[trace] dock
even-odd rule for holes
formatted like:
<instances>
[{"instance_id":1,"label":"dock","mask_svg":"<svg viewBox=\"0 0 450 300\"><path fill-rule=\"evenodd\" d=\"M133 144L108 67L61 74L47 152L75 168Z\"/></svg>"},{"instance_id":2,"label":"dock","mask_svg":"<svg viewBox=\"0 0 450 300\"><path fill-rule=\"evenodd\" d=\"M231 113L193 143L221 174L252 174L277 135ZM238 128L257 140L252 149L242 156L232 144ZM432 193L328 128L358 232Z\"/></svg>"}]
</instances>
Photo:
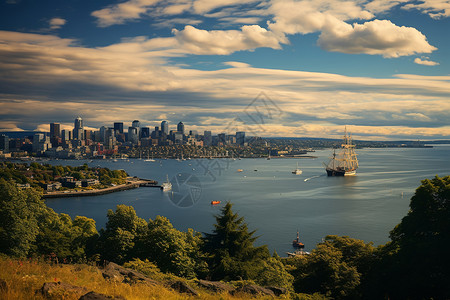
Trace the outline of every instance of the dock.
<instances>
[{"instance_id":1,"label":"dock","mask_svg":"<svg viewBox=\"0 0 450 300\"><path fill-rule=\"evenodd\" d=\"M143 187L155 187L159 188L158 182L154 180L142 179L133 177L135 178L128 178L127 183L119 185L109 187L102 189L87 190L75 191L62 191L48 192L43 194L44 199L56 198L75 197L81 197L102 195L121 191Z\"/></svg>"}]
</instances>

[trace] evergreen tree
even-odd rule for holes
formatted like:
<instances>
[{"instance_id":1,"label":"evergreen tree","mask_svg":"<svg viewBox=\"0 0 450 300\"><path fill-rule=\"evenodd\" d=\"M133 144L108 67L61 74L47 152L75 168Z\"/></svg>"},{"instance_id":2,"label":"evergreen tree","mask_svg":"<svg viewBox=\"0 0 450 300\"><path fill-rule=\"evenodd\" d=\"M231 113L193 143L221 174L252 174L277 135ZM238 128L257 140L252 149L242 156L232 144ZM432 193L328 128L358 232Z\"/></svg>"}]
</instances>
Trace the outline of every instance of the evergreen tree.
<instances>
[{"instance_id":1,"label":"evergreen tree","mask_svg":"<svg viewBox=\"0 0 450 300\"><path fill-rule=\"evenodd\" d=\"M253 279L257 277L258 269L258 260L270 258L270 255L266 246L254 247L253 242L257 239L253 236L256 231L249 231L247 225L244 221L243 217L239 217L237 213L232 213L232 204L228 202L221 210L221 214L215 217L217 224L214 224L214 229L212 234L206 233L204 239L205 243L204 248L209 257L208 261L210 270L210 277L215 280L219 280L224 279L228 280L249 279Z\"/></svg>"}]
</instances>

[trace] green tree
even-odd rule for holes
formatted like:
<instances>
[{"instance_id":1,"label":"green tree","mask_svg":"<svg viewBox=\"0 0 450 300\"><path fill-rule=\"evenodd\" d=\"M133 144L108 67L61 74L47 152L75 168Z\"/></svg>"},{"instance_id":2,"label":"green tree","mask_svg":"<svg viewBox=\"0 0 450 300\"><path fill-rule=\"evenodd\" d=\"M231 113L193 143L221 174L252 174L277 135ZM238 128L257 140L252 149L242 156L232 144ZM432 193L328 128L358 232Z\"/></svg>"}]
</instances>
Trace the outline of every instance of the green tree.
<instances>
[{"instance_id":1,"label":"green tree","mask_svg":"<svg viewBox=\"0 0 450 300\"><path fill-rule=\"evenodd\" d=\"M108 220L106 224L106 229L101 230L97 249L98 249L103 259L115 262L121 264L137 256L135 246L137 241L141 240L147 230L147 223L145 220L138 217L133 207L124 205L117 205L116 211L109 210L107 214Z\"/></svg>"},{"instance_id":2,"label":"green tree","mask_svg":"<svg viewBox=\"0 0 450 300\"><path fill-rule=\"evenodd\" d=\"M169 272L178 276L182 276L188 278L194 278L198 274L206 273L206 265L204 262L200 247L202 241L199 233L195 233L192 229L186 232L182 232L175 229L168 219L158 215L154 220L149 220L148 225L148 229L143 246L142 257L154 262L164 272Z\"/></svg>"},{"instance_id":3,"label":"green tree","mask_svg":"<svg viewBox=\"0 0 450 300\"><path fill-rule=\"evenodd\" d=\"M392 241L382 248L379 253L380 260L375 271L376 277L374 285L382 286L384 289L376 289L373 285L371 293L379 292L392 299L423 299L427 298L440 299L450 299L450 258L448 254L450 247L450 176L423 180L421 185L416 190L414 195L411 199L409 212L395 228L391 231L390 236Z\"/></svg>"},{"instance_id":4,"label":"green tree","mask_svg":"<svg viewBox=\"0 0 450 300\"><path fill-rule=\"evenodd\" d=\"M311 254L292 259L290 263L293 263L297 269L293 272L295 276L294 287L297 292L308 293L312 294L317 292L338 299L357 299L361 297L361 288L360 284L365 280L365 274L367 274L372 265L374 248L371 243L365 244L363 241L347 237L331 236L327 236L323 242L318 244Z\"/></svg>"},{"instance_id":5,"label":"green tree","mask_svg":"<svg viewBox=\"0 0 450 300\"><path fill-rule=\"evenodd\" d=\"M36 191L32 189L21 190L17 188L16 184L10 181L6 181L0 178L0 252L14 256L22 257L28 254L32 246L39 231L38 222L37 218L40 213L47 209L41 198L41 195Z\"/></svg>"},{"instance_id":6,"label":"green tree","mask_svg":"<svg viewBox=\"0 0 450 300\"><path fill-rule=\"evenodd\" d=\"M221 214L215 217L217 224L214 224L214 229L212 234L205 234L204 241L205 241L204 248L209 257L208 261L210 272L209 276L215 280L222 280L257 279L261 271L261 262L270 258L270 254L266 246L254 247L253 242L257 239L253 236L255 231L249 232L247 225L242 217L239 217L237 213L233 213L231 203L227 203L222 209Z\"/></svg>"}]
</instances>

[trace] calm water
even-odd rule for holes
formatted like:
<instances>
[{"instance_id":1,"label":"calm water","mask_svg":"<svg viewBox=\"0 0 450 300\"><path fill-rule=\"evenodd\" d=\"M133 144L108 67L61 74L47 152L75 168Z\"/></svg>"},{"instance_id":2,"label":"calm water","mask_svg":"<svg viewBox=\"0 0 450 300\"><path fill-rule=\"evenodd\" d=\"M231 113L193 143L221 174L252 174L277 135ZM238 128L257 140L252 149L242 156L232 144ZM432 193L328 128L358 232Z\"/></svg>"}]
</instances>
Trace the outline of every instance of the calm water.
<instances>
[{"instance_id":1,"label":"calm water","mask_svg":"<svg viewBox=\"0 0 450 300\"><path fill-rule=\"evenodd\" d=\"M311 154L319 157L314 159L245 159L232 161L224 159L179 161L173 160L158 160L151 162L134 159L127 161L50 161L51 164L78 165L86 162L91 166L99 166L126 170L130 175L164 182L167 174L174 185L174 192L164 192L156 188L143 188L94 197L67 198L47 200L47 204L57 212L67 213L73 217L81 215L95 219L99 228L105 226L107 209L114 209L119 204L133 205L140 217L147 219L160 215L168 217L176 228L182 230L189 228L202 232L210 232L215 221L213 216L218 213L224 202L231 201L234 205L234 210L244 217L250 229L257 229L257 244L267 244L271 251L276 250L280 255L292 250L291 243L298 229L308 251L329 234L344 235L369 241L373 241L375 245L387 243L389 231L407 214L410 198L423 178L450 175L450 146L437 146L433 148L401 149L357 149L360 165L356 177L326 177L322 162L328 160L331 150L321 150ZM290 174L298 161L303 172L302 176ZM210 205L211 200L219 200L223 203L215 207Z\"/></svg>"}]
</instances>

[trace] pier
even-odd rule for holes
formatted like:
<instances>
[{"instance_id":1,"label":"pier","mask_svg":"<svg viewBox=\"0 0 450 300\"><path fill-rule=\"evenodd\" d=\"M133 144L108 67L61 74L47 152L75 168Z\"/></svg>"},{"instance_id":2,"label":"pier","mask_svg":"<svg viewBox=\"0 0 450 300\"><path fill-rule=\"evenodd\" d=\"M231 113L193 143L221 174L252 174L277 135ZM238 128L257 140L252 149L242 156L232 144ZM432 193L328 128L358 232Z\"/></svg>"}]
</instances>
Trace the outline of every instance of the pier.
<instances>
[{"instance_id":1,"label":"pier","mask_svg":"<svg viewBox=\"0 0 450 300\"><path fill-rule=\"evenodd\" d=\"M158 182L154 180L142 179L134 177L132 179L131 177L127 179L127 183L119 185L109 187L102 189L87 190L73 191L62 191L48 192L43 194L44 199L54 198L75 197L94 196L107 194L126 190L133 189L140 187L159 187Z\"/></svg>"}]
</instances>

